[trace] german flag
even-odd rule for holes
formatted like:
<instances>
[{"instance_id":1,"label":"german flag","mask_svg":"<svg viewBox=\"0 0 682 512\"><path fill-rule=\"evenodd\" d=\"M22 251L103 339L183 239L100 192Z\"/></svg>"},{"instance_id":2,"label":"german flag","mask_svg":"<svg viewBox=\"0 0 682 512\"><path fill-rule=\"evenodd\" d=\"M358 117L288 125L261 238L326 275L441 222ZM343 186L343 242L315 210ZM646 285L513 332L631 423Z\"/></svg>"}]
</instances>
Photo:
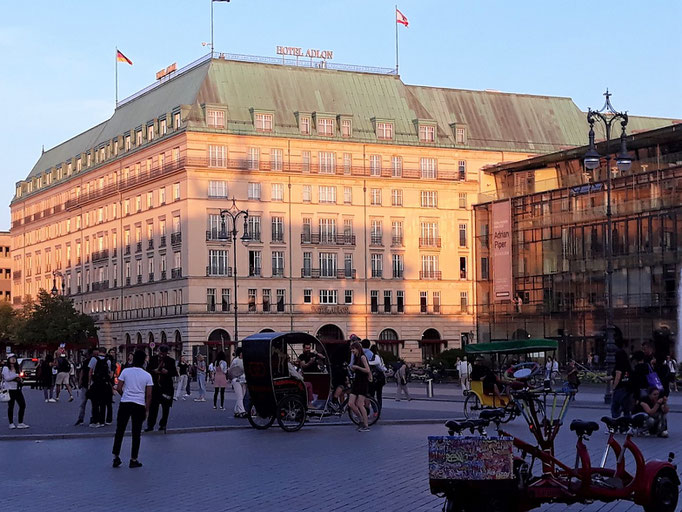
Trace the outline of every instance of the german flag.
<instances>
[{"instance_id":1,"label":"german flag","mask_svg":"<svg viewBox=\"0 0 682 512\"><path fill-rule=\"evenodd\" d=\"M133 62L128 58L119 50L117 48L117 53L116 58L118 62L125 62L132 66L133 64Z\"/></svg>"}]
</instances>

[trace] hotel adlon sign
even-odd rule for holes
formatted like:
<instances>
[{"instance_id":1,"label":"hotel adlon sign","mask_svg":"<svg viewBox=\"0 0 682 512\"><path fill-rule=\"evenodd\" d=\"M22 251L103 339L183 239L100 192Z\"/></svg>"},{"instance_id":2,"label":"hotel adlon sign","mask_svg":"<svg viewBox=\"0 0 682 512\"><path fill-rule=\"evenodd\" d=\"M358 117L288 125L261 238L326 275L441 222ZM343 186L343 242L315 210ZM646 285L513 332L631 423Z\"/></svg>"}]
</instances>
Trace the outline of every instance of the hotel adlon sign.
<instances>
[{"instance_id":1,"label":"hotel adlon sign","mask_svg":"<svg viewBox=\"0 0 682 512\"><path fill-rule=\"evenodd\" d=\"M333 51L329 50L309 49L304 51L303 48L297 47L281 46L277 46L276 51L277 55L300 57L317 58L327 60L333 59Z\"/></svg>"},{"instance_id":2,"label":"hotel adlon sign","mask_svg":"<svg viewBox=\"0 0 682 512\"><path fill-rule=\"evenodd\" d=\"M497 303L511 300L513 295L512 246L511 202L508 200L493 203L492 208L492 217L491 221L492 227L491 253L492 259L493 297L493 301Z\"/></svg>"}]
</instances>

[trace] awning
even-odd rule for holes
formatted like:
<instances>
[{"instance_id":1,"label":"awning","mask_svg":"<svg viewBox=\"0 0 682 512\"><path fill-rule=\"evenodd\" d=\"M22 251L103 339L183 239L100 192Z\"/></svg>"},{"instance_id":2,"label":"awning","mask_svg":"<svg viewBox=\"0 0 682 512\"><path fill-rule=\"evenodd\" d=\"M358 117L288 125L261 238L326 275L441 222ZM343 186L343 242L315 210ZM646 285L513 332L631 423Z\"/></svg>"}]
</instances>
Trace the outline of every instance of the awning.
<instances>
[{"instance_id":1,"label":"awning","mask_svg":"<svg viewBox=\"0 0 682 512\"><path fill-rule=\"evenodd\" d=\"M423 339L418 341L420 345L437 344L447 344L447 340L441 339Z\"/></svg>"},{"instance_id":2,"label":"awning","mask_svg":"<svg viewBox=\"0 0 682 512\"><path fill-rule=\"evenodd\" d=\"M502 353L509 353L507 354L520 353L542 352L558 350L558 343L556 340L544 339L524 339L522 340L515 340L495 342L471 344L466 345L465 350L466 354L479 354Z\"/></svg>"},{"instance_id":3,"label":"awning","mask_svg":"<svg viewBox=\"0 0 682 512\"><path fill-rule=\"evenodd\" d=\"M404 340L392 339L380 339L375 342L379 345L404 344L405 342Z\"/></svg>"}]
</instances>

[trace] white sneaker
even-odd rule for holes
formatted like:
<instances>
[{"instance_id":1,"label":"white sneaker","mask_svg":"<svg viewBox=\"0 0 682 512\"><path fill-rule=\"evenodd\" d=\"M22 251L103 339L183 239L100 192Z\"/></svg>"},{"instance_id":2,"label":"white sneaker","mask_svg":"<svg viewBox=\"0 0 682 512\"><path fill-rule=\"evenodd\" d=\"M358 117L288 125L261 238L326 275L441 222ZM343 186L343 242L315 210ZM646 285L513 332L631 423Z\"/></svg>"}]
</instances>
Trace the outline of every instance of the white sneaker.
<instances>
[{"instance_id":1,"label":"white sneaker","mask_svg":"<svg viewBox=\"0 0 682 512\"><path fill-rule=\"evenodd\" d=\"M13 429L17 428L17 427L14 423L10 423L9 425L9 429Z\"/></svg>"},{"instance_id":2,"label":"white sneaker","mask_svg":"<svg viewBox=\"0 0 682 512\"><path fill-rule=\"evenodd\" d=\"M57 400L53 398L51 398L48 400L50 403L54 403L58 401Z\"/></svg>"},{"instance_id":3,"label":"white sneaker","mask_svg":"<svg viewBox=\"0 0 682 512\"><path fill-rule=\"evenodd\" d=\"M24 429L29 428L29 425L28 425L24 423L20 423L15 427L19 429Z\"/></svg>"},{"instance_id":4,"label":"white sneaker","mask_svg":"<svg viewBox=\"0 0 682 512\"><path fill-rule=\"evenodd\" d=\"M91 428L96 428L100 425L96 423L90 423L89 426Z\"/></svg>"},{"instance_id":5,"label":"white sneaker","mask_svg":"<svg viewBox=\"0 0 682 512\"><path fill-rule=\"evenodd\" d=\"M46 399L44 400L46 404L47 403L49 402L49 399Z\"/></svg>"}]
</instances>

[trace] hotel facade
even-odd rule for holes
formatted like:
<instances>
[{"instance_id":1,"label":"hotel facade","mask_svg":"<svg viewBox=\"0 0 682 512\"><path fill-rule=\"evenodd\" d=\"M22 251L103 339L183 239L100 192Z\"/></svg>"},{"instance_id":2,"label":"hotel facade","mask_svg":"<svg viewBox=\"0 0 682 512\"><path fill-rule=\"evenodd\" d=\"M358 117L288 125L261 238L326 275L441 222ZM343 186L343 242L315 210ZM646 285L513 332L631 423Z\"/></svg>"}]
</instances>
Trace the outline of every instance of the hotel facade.
<instances>
[{"instance_id":1,"label":"hotel facade","mask_svg":"<svg viewBox=\"0 0 682 512\"><path fill-rule=\"evenodd\" d=\"M418 362L446 349L477 341L474 298L473 209L480 195L494 193L495 179L480 170L492 164L518 160L584 143L587 130L584 115L570 99L405 85L395 74L308 68L231 60L222 56L206 57L119 103L110 119L43 153L27 178L17 184L12 208L12 298L17 305L43 288L70 295L78 309L96 318L100 344L123 349L152 342L172 344L179 353L206 351L234 341L233 301L238 304L239 338L264 330L301 330L326 338L368 337L407 360ZM231 206L233 197L238 208L249 211L245 225L240 219L236 244L226 235L220 212ZM636 128L655 128L663 121L633 117ZM235 296L233 275L239 282Z\"/></svg>"}]
</instances>

